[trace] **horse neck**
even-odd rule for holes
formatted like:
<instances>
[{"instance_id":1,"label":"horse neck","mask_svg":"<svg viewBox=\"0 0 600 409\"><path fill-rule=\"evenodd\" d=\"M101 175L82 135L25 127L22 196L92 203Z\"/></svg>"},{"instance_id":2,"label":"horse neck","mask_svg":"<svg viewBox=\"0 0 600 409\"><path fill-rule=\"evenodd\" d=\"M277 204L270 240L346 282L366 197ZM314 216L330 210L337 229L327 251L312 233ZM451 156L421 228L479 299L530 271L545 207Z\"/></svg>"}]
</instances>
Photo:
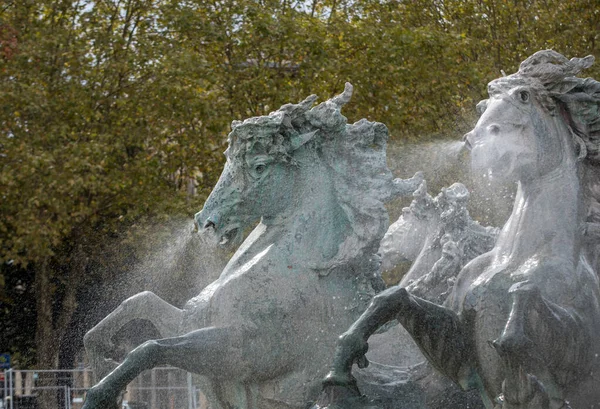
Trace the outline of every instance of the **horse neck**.
<instances>
[{"instance_id":1,"label":"horse neck","mask_svg":"<svg viewBox=\"0 0 600 409\"><path fill-rule=\"evenodd\" d=\"M495 249L499 263L511 262L523 263L535 255L547 257L574 258L578 256L580 240L581 224L583 220L581 188L574 160L569 159L543 177L518 182L518 188L513 209L511 216L503 228L498 239Z\"/></svg>"},{"instance_id":2,"label":"horse neck","mask_svg":"<svg viewBox=\"0 0 600 409\"><path fill-rule=\"evenodd\" d=\"M277 221L263 220L268 226L272 223L281 226L285 225L285 233L282 237L279 247L288 252L291 260L296 263L301 263L312 268L323 264L337 253L340 245L347 232L348 222L344 212L338 203L334 189L333 182L329 176L331 172L321 161L315 159L300 163L300 170L294 188L296 205L288 209L284 214L279 216Z\"/></svg>"}]
</instances>

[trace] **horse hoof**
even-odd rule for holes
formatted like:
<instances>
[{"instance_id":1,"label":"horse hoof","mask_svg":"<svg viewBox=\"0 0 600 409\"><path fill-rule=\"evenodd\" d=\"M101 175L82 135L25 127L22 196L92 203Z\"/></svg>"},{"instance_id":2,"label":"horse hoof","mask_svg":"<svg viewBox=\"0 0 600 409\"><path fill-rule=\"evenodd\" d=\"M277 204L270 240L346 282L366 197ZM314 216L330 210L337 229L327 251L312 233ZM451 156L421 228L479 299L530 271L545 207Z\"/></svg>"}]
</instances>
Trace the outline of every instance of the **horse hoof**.
<instances>
[{"instance_id":1,"label":"horse hoof","mask_svg":"<svg viewBox=\"0 0 600 409\"><path fill-rule=\"evenodd\" d=\"M328 387L338 386L346 388L355 392L360 395L358 390L356 378L350 373L341 373L332 371L327 374L322 383L324 389Z\"/></svg>"},{"instance_id":2,"label":"horse hoof","mask_svg":"<svg viewBox=\"0 0 600 409\"><path fill-rule=\"evenodd\" d=\"M368 343L360 336L350 331L348 331L340 336L338 339L337 349L336 353L348 360L352 359L352 362L363 362L362 358L368 350Z\"/></svg>"}]
</instances>

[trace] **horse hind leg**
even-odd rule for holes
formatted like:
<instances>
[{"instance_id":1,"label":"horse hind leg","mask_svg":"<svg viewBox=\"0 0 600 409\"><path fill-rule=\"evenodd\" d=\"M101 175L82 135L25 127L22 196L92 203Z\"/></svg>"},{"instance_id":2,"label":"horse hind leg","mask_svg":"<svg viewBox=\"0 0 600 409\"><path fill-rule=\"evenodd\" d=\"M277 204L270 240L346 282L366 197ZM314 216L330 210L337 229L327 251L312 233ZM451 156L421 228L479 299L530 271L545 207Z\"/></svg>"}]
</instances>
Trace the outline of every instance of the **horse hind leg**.
<instances>
[{"instance_id":1,"label":"horse hind leg","mask_svg":"<svg viewBox=\"0 0 600 409\"><path fill-rule=\"evenodd\" d=\"M124 325L136 319L144 319L150 321L163 337L176 336L182 321L183 312L149 291L146 291L135 295L122 302L119 307L112 312L93 328L84 335L84 345L94 371L95 382L97 382L118 366L118 363L106 357L115 349L112 338Z\"/></svg>"}]
</instances>

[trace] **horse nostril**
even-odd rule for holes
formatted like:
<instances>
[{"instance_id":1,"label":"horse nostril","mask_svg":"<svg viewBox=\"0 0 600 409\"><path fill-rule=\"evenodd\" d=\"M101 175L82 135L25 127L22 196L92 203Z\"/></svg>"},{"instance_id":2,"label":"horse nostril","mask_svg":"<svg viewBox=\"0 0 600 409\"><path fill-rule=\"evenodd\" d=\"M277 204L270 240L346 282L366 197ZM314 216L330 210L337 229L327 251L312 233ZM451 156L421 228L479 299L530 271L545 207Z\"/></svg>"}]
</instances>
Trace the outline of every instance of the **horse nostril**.
<instances>
[{"instance_id":1,"label":"horse nostril","mask_svg":"<svg viewBox=\"0 0 600 409\"><path fill-rule=\"evenodd\" d=\"M213 221L209 220L207 220L204 225L204 229L210 229L208 228L216 229L216 225Z\"/></svg>"},{"instance_id":2,"label":"horse nostril","mask_svg":"<svg viewBox=\"0 0 600 409\"><path fill-rule=\"evenodd\" d=\"M495 135L499 134L500 130L500 127L498 125L494 124L493 124L488 127L488 131L492 134Z\"/></svg>"},{"instance_id":3,"label":"horse nostril","mask_svg":"<svg viewBox=\"0 0 600 409\"><path fill-rule=\"evenodd\" d=\"M472 148L472 146L469 140L469 137L473 134L470 132L463 136L464 146L466 149L470 151Z\"/></svg>"}]
</instances>

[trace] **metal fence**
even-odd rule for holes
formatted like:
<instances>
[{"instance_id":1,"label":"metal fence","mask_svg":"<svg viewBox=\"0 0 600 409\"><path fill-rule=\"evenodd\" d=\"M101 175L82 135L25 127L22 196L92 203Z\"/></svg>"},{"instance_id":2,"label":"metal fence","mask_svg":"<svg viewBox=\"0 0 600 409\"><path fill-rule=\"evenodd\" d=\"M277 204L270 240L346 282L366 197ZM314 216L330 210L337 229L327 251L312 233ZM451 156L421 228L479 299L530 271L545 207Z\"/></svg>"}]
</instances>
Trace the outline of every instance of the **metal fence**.
<instances>
[{"instance_id":1,"label":"metal fence","mask_svg":"<svg viewBox=\"0 0 600 409\"><path fill-rule=\"evenodd\" d=\"M56 402L56 409L78 409L82 407L86 392L92 384L93 375L90 369L81 368L70 370L17 370L11 369L4 371L4 381L0 388L2 395L0 402L0 409L37 409L41 401L49 401ZM123 409L209 409L203 396L195 386L191 374L176 368L168 367L160 367L144 372L129 385L123 399Z\"/></svg>"}]
</instances>

